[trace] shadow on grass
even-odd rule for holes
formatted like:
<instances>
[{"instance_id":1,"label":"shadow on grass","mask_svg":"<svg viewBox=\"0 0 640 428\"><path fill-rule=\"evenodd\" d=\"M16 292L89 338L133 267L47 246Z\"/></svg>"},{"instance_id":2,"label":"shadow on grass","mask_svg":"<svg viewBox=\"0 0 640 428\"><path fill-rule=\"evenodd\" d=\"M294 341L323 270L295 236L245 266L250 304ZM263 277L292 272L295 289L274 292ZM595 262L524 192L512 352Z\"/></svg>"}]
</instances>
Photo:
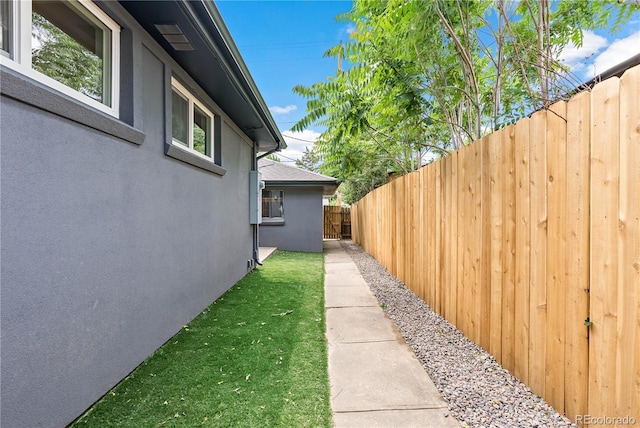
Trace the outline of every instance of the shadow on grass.
<instances>
[{"instance_id":1,"label":"shadow on grass","mask_svg":"<svg viewBox=\"0 0 640 428\"><path fill-rule=\"evenodd\" d=\"M275 426L297 426L330 427L331 423L325 330L323 280L323 254L277 252L260 268L249 274L186 326L78 420L73 426L232 426L236 427Z\"/></svg>"}]
</instances>

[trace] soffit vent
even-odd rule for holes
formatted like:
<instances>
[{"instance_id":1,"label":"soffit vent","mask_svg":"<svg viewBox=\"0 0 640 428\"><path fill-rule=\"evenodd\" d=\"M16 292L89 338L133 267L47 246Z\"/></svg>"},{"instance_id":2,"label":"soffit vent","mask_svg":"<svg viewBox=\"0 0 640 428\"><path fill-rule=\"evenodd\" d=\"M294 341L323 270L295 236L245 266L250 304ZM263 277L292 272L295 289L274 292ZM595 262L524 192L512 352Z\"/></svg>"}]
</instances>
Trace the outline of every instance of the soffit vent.
<instances>
[{"instance_id":1,"label":"soffit vent","mask_svg":"<svg viewBox=\"0 0 640 428\"><path fill-rule=\"evenodd\" d=\"M171 46L174 50L179 51L191 51L195 50L186 36L178 24L174 23L165 23L161 24L154 24L155 27L164 38Z\"/></svg>"}]
</instances>

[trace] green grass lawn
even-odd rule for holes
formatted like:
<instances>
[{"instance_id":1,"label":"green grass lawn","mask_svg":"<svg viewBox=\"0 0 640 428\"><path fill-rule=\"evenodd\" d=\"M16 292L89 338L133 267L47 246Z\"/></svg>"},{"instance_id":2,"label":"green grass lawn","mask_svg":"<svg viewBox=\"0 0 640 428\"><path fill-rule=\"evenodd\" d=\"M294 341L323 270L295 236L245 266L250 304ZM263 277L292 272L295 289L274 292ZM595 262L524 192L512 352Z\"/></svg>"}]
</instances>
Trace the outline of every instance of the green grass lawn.
<instances>
[{"instance_id":1,"label":"green grass lawn","mask_svg":"<svg viewBox=\"0 0 640 428\"><path fill-rule=\"evenodd\" d=\"M97 427L211 426L228 427L331 427L323 290L324 264L323 254L276 252L263 266L249 274L177 334L74 423L74 427L88 426Z\"/></svg>"}]
</instances>

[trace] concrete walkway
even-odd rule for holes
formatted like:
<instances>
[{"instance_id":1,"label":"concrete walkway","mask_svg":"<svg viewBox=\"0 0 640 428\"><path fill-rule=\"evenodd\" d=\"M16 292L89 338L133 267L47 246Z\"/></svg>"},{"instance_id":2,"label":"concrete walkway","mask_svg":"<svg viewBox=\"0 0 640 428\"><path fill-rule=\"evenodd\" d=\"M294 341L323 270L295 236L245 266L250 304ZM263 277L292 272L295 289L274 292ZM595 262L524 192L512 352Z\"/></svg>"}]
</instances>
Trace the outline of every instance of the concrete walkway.
<instances>
[{"instance_id":1,"label":"concrete walkway","mask_svg":"<svg viewBox=\"0 0 640 428\"><path fill-rule=\"evenodd\" d=\"M325 299L327 330L326 334L329 342L328 360L334 425L338 428L374 427L430 427L437 428L460 427L459 423L449 414L448 408L437 389L392 322L384 313L350 257L341 247L338 241L325 241Z\"/></svg>"},{"instance_id":2,"label":"concrete walkway","mask_svg":"<svg viewBox=\"0 0 640 428\"><path fill-rule=\"evenodd\" d=\"M260 262L263 262L274 253L277 249L276 247L259 247L259 253L258 257Z\"/></svg>"}]
</instances>

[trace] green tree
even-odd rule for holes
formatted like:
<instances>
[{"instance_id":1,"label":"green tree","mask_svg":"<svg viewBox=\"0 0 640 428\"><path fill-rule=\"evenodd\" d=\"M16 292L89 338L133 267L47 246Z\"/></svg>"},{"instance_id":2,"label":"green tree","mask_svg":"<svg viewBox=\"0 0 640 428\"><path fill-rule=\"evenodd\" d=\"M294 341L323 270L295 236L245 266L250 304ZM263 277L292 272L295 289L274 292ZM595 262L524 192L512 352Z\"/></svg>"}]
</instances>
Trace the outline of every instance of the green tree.
<instances>
[{"instance_id":1,"label":"green tree","mask_svg":"<svg viewBox=\"0 0 640 428\"><path fill-rule=\"evenodd\" d=\"M310 150L308 146L306 146L302 156L298 160L294 161L297 167L311 172L320 173L320 169L322 164L322 160L314 145Z\"/></svg>"},{"instance_id":2,"label":"green tree","mask_svg":"<svg viewBox=\"0 0 640 428\"><path fill-rule=\"evenodd\" d=\"M562 49L570 43L580 46L584 30L607 27L613 21L612 32L638 12L640 7L603 0L552 2L548 0L523 0L517 4L502 0L391 0L381 1L355 0L352 10L338 18L356 25L348 41L332 48L326 53L349 65L345 71L340 65L334 76L310 86L295 86L294 91L307 99L307 115L292 128L300 132L313 124L326 127L316 146L323 160L322 171L338 178L356 188L386 180L386 171L402 174L418 168L429 158L442 156L541 107L545 107L577 86L578 81L558 59Z\"/></svg>"}]
</instances>

